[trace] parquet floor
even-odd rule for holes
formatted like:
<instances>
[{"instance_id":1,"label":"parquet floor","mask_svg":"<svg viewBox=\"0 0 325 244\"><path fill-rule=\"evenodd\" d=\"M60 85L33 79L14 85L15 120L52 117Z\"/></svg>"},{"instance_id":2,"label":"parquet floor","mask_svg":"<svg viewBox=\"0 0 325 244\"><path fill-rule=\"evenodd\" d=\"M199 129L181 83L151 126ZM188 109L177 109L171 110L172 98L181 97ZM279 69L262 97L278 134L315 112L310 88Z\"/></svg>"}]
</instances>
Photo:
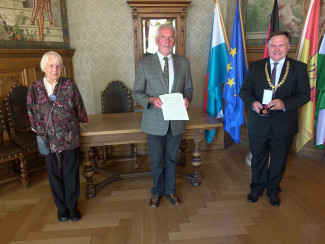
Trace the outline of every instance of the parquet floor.
<instances>
[{"instance_id":1,"label":"parquet floor","mask_svg":"<svg viewBox=\"0 0 325 244\"><path fill-rule=\"evenodd\" d=\"M173 207L164 196L158 209L149 208L148 203L150 196L151 176L122 180L111 184L99 190L96 198L90 199L85 198L85 182L82 175L81 192L79 207L83 216L79 222L65 222L61 223L57 221L57 212L50 192L46 170L32 174L32 183L29 189L23 189L18 181L0 185L0 243L23 244L51 244L55 243L66 244L92 244L109 243L120 244L124 243L131 244L143 243L150 244L158 243L191 244L244 243L325 243L325 163L294 156L290 156L285 177L282 183L281 205L278 209L270 205L265 193L257 203L246 203L246 196L249 191L250 175L250 167L245 164L244 157L248 150L247 146L238 144L224 150L202 153L201 158L203 162L201 169L202 183L200 187L192 187L189 182L180 177L177 178L177 191L182 202L181 206ZM148 164L148 157L142 157L140 164L141 168ZM122 164L125 170L129 167L127 162L115 165L118 169ZM180 170L191 172L191 167L185 167ZM100 180L104 176L96 175L95 180Z\"/></svg>"}]
</instances>

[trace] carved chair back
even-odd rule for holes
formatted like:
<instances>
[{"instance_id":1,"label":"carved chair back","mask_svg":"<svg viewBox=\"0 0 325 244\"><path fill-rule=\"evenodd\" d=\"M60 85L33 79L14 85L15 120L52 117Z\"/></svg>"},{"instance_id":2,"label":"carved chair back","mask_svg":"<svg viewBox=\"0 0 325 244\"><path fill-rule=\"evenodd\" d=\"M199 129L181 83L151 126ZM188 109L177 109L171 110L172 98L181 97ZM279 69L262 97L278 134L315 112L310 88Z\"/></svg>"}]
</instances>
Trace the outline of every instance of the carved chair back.
<instances>
[{"instance_id":1,"label":"carved chair back","mask_svg":"<svg viewBox=\"0 0 325 244\"><path fill-rule=\"evenodd\" d=\"M118 81L110 81L104 91L101 92L102 114L111 113L117 113L134 112L133 107L132 96L130 91L122 82ZM115 157L115 160L127 160L134 159L134 168L138 170L137 155L137 144L130 144L131 156L124 158ZM104 146L101 153L99 153L99 161L105 162L110 158L114 160L114 157L109 156L108 147Z\"/></svg>"},{"instance_id":2,"label":"carved chair back","mask_svg":"<svg viewBox=\"0 0 325 244\"><path fill-rule=\"evenodd\" d=\"M130 90L121 82L119 81L110 81L104 91L101 92L102 113L104 114L109 113L133 112L132 105L132 98Z\"/></svg>"},{"instance_id":3,"label":"carved chair back","mask_svg":"<svg viewBox=\"0 0 325 244\"><path fill-rule=\"evenodd\" d=\"M24 188L28 187L30 183L30 179L28 175L28 167L23 154L22 149L10 141L8 133L2 104L0 100L0 163L8 163L9 169L10 177L4 179L4 180L0 179L0 183L4 183L12 180L18 177L21 181Z\"/></svg>"},{"instance_id":4,"label":"carved chair back","mask_svg":"<svg viewBox=\"0 0 325 244\"><path fill-rule=\"evenodd\" d=\"M27 111L27 96L28 88L24 86L20 85L16 85L12 87L11 88L5 100L5 104L8 116L9 125L11 130L12 136L15 136L16 133L25 132L26 132L30 131L30 127L31 127Z\"/></svg>"},{"instance_id":5,"label":"carved chair back","mask_svg":"<svg viewBox=\"0 0 325 244\"><path fill-rule=\"evenodd\" d=\"M28 115L27 108L27 96L28 88L24 86L18 85L14 85L10 90L5 100L5 105L9 122L10 132L11 137L14 143L20 147L24 153L37 151L37 147L36 134L32 131Z\"/></svg>"},{"instance_id":6,"label":"carved chair back","mask_svg":"<svg viewBox=\"0 0 325 244\"><path fill-rule=\"evenodd\" d=\"M9 135L7 129L6 123L5 122L3 108L1 100L0 102L0 145L3 145L4 141L8 141L9 139Z\"/></svg>"}]
</instances>

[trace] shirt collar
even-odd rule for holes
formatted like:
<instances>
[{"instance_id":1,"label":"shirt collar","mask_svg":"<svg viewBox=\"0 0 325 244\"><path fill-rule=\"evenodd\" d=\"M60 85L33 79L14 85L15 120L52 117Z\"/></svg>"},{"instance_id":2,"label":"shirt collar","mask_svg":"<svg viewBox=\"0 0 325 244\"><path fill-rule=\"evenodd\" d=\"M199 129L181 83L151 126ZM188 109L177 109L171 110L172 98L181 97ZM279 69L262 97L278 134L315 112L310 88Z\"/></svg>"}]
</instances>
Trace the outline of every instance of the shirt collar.
<instances>
[{"instance_id":1,"label":"shirt collar","mask_svg":"<svg viewBox=\"0 0 325 244\"><path fill-rule=\"evenodd\" d=\"M277 62L270 58L270 64L273 65L274 63L278 63L282 65L283 65L286 58L285 56L284 58Z\"/></svg>"},{"instance_id":2,"label":"shirt collar","mask_svg":"<svg viewBox=\"0 0 325 244\"><path fill-rule=\"evenodd\" d=\"M157 50L157 54L160 61L164 59L162 58L166 57L164 56L158 51ZM169 60L172 60L172 54L170 54L167 56Z\"/></svg>"},{"instance_id":3,"label":"shirt collar","mask_svg":"<svg viewBox=\"0 0 325 244\"><path fill-rule=\"evenodd\" d=\"M51 83L46 79L46 78L44 75L43 81L49 84ZM55 85L59 82L57 81L56 81Z\"/></svg>"}]
</instances>

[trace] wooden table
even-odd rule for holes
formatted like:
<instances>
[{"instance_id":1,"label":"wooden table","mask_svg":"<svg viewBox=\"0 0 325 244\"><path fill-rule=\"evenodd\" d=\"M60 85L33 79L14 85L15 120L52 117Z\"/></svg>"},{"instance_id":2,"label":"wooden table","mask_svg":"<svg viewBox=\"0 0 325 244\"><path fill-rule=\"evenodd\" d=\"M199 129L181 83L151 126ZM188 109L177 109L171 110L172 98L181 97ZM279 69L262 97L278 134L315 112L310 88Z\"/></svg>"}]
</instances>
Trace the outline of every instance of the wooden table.
<instances>
[{"instance_id":1,"label":"wooden table","mask_svg":"<svg viewBox=\"0 0 325 244\"><path fill-rule=\"evenodd\" d=\"M83 175L87 179L86 188L86 198L94 198L96 194L96 190L116 180L123 178L127 178L151 174L148 172L132 172L123 174L113 173L98 167L96 161L97 152L96 147L107 145L133 144L146 142L146 134L140 130L140 125L142 116L142 112L132 112L128 113L98 114L88 116L89 122L81 132L81 147L84 153L83 166L84 164ZM188 111L190 120L186 124L186 131L183 136L183 139L193 139L194 143L192 153L192 158L191 162L193 169L193 174L185 177L191 180L192 185L196 186L200 185L201 181L199 170L201 163L199 147L199 144L203 137L204 131L206 129L212 129L216 127L222 127L222 123L221 123L199 109L192 108ZM93 178L96 172L109 175L109 178L95 185L93 183ZM185 147L181 148L181 152L185 159Z\"/></svg>"}]
</instances>

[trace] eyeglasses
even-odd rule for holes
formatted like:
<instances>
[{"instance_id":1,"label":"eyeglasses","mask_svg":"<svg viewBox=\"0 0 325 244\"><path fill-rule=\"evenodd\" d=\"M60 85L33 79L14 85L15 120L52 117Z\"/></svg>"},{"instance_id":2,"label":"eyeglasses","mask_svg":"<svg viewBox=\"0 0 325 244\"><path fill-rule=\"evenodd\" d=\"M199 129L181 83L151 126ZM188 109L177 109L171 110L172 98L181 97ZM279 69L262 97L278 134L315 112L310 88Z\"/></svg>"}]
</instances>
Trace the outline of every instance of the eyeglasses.
<instances>
[{"instance_id":1,"label":"eyeglasses","mask_svg":"<svg viewBox=\"0 0 325 244\"><path fill-rule=\"evenodd\" d=\"M60 69L61 69L61 65L52 65L52 64L47 67L50 69L55 69L53 68Z\"/></svg>"}]
</instances>

